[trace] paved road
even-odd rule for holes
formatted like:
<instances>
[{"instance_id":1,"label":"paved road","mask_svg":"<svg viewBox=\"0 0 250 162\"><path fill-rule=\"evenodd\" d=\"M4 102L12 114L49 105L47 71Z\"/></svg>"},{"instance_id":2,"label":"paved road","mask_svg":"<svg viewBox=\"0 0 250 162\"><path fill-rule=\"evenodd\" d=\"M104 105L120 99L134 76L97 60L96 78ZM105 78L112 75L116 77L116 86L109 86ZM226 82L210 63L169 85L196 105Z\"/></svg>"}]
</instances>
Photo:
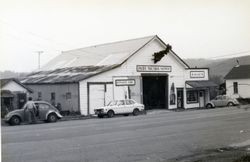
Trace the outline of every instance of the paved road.
<instances>
[{"instance_id":1,"label":"paved road","mask_svg":"<svg viewBox=\"0 0 250 162\"><path fill-rule=\"evenodd\" d=\"M32 161L36 162L59 161L80 161L84 162L93 161L105 161L109 162L128 161L166 161L173 158L196 153L203 150L224 147L234 143L238 143L246 141L250 138L250 109L226 108L203 110L179 112L155 111L148 114L135 117L134 116L97 119L67 121L49 124L24 125L18 126L2 126L2 162L25 162Z\"/></svg>"}]
</instances>

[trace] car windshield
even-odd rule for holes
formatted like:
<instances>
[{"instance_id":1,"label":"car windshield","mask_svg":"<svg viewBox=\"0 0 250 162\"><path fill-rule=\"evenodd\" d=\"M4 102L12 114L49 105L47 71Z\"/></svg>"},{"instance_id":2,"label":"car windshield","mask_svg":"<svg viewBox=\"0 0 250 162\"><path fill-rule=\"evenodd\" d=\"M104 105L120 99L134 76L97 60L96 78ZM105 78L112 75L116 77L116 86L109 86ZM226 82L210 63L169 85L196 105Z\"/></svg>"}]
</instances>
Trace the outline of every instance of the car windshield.
<instances>
[{"instance_id":1,"label":"car windshield","mask_svg":"<svg viewBox=\"0 0 250 162\"><path fill-rule=\"evenodd\" d=\"M117 101L110 101L108 105L106 106L112 106L116 105Z\"/></svg>"}]
</instances>

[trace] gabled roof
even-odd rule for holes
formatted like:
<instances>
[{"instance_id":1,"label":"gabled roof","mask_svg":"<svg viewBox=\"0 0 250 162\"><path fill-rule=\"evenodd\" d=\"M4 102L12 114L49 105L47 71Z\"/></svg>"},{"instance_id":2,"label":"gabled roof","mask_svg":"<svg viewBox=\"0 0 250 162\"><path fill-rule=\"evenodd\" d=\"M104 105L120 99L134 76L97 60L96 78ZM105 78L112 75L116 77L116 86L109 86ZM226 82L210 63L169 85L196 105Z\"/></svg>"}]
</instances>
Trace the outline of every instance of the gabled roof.
<instances>
[{"instance_id":1,"label":"gabled roof","mask_svg":"<svg viewBox=\"0 0 250 162\"><path fill-rule=\"evenodd\" d=\"M52 70L44 71L40 71L34 72L28 75L24 78L23 78L21 82L24 84L54 84L73 83L77 83L80 81L88 78L98 74L112 69L116 67L118 65L112 65L108 66L89 66L73 67L63 68Z\"/></svg>"},{"instance_id":2,"label":"gabled roof","mask_svg":"<svg viewBox=\"0 0 250 162\"><path fill-rule=\"evenodd\" d=\"M127 58L136 51L153 39L156 36L149 36L147 37L146 37L134 39L109 43L98 45L82 48L67 51L61 52L63 53L59 55L46 64L41 70L51 70L59 68L73 67L82 66L98 66L109 65L120 64Z\"/></svg>"},{"instance_id":3,"label":"gabled roof","mask_svg":"<svg viewBox=\"0 0 250 162\"><path fill-rule=\"evenodd\" d=\"M225 79L246 79L250 78L250 65L239 65L241 66L236 66L233 68L231 70L225 77Z\"/></svg>"},{"instance_id":4,"label":"gabled roof","mask_svg":"<svg viewBox=\"0 0 250 162\"><path fill-rule=\"evenodd\" d=\"M127 60L141 49L150 42L155 39L157 39L165 46L167 45L156 35L152 35L154 36L150 36L141 38L133 39L98 45L88 47L72 50L62 52L62 54L56 57L49 62L43 67L40 69L44 71L51 70L52 70L60 68L75 67L82 66L101 66L120 65L127 61ZM178 61L182 63L186 68L190 67L172 51L171 51Z\"/></svg>"},{"instance_id":5,"label":"gabled roof","mask_svg":"<svg viewBox=\"0 0 250 162\"><path fill-rule=\"evenodd\" d=\"M16 83L27 90L28 91L32 93L34 91L28 87L24 85L18 80L14 78L8 78L6 79L0 79L0 83L1 89L10 82L12 81Z\"/></svg>"}]
</instances>

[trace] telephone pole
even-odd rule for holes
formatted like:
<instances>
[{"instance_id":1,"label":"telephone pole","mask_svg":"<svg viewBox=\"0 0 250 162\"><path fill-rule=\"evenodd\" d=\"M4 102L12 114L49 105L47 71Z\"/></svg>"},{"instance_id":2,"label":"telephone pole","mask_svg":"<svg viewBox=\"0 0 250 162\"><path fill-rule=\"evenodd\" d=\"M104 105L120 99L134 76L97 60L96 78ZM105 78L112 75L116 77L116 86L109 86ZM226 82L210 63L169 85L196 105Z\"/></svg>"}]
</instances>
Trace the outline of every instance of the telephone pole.
<instances>
[{"instance_id":1,"label":"telephone pole","mask_svg":"<svg viewBox=\"0 0 250 162\"><path fill-rule=\"evenodd\" d=\"M40 55L44 52L42 51L37 51L38 57L38 69L40 69Z\"/></svg>"}]
</instances>

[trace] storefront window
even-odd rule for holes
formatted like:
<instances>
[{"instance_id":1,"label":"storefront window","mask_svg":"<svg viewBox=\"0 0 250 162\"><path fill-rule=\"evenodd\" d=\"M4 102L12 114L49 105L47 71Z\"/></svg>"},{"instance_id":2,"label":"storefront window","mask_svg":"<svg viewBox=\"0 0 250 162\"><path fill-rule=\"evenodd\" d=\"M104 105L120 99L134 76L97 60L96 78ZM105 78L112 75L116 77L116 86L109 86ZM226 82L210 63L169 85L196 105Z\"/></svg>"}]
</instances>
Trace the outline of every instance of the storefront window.
<instances>
[{"instance_id":1,"label":"storefront window","mask_svg":"<svg viewBox=\"0 0 250 162\"><path fill-rule=\"evenodd\" d=\"M198 91L194 90L190 90L188 91L187 92L187 103L197 103L198 101Z\"/></svg>"}]
</instances>

